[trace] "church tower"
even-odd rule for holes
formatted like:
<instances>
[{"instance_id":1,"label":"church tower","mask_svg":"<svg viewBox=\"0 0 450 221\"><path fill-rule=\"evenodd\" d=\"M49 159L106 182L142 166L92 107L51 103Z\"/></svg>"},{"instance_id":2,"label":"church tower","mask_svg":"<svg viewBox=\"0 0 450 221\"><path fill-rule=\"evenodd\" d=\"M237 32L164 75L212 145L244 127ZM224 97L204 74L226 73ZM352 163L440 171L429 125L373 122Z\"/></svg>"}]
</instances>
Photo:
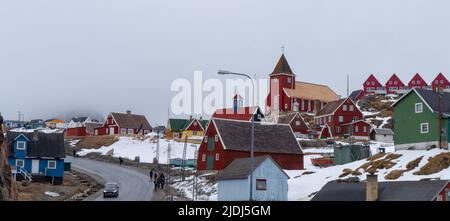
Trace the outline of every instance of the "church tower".
<instances>
[{"instance_id":1,"label":"church tower","mask_svg":"<svg viewBox=\"0 0 450 221\"><path fill-rule=\"evenodd\" d=\"M295 79L296 75L292 71L283 52L273 72L269 75L270 83L269 94L267 98L267 105L269 110L274 111L288 111L292 110L293 100L284 93L284 89L287 89L289 91L295 91Z\"/></svg>"}]
</instances>

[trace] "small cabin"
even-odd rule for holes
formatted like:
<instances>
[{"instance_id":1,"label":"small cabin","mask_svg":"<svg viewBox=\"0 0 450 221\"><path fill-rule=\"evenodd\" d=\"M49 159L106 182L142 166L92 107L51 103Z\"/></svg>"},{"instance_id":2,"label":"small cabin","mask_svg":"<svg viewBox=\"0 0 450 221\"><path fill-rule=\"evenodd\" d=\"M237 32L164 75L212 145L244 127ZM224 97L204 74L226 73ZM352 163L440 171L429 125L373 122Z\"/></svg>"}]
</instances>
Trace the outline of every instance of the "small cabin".
<instances>
[{"instance_id":1,"label":"small cabin","mask_svg":"<svg viewBox=\"0 0 450 221\"><path fill-rule=\"evenodd\" d=\"M370 135L370 140L379 142L388 143L394 143L394 132L391 130L393 129L383 128L375 128L371 130Z\"/></svg>"},{"instance_id":2,"label":"small cabin","mask_svg":"<svg viewBox=\"0 0 450 221\"><path fill-rule=\"evenodd\" d=\"M252 200L259 201L287 201L288 191L288 181L289 177L277 163L269 156L261 156L259 157L254 157L253 172L251 169L251 158L240 158L235 160L222 171L218 176L218 201L250 201L250 175L253 174L252 196Z\"/></svg>"}]
</instances>

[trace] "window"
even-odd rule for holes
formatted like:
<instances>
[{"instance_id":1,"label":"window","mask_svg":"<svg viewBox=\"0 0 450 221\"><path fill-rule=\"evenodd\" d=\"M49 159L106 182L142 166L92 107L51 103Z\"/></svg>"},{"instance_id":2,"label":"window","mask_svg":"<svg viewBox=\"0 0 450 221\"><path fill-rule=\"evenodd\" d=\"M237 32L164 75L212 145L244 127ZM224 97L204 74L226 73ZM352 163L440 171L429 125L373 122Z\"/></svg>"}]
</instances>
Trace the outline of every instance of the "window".
<instances>
[{"instance_id":1,"label":"window","mask_svg":"<svg viewBox=\"0 0 450 221\"><path fill-rule=\"evenodd\" d=\"M285 104L285 108L287 111L288 105L288 104Z\"/></svg>"},{"instance_id":2,"label":"window","mask_svg":"<svg viewBox=\"0 0 450 221\"><path fill-rule=\"evenodd\" d=\"M412 85L415 85L415 81L412 81Z\"/></svg>"},{"instance_id":3,"label":"window","mask_svg":"<svg viewBox=\"0 0 450 221\"><path fill-rule=\"evenodd\" d=\"M339 119L338 119L340 123L344 122L344 117L343 116L339 116Z\"/></svg>"},{"instance_id":4,"label":"window","mask_svg":"<svg viewBox=\"0 0 450 221\"><path fill-rule=\"evenodd\" d=\"M341 127L337 127L336 130L337 133L340 133L341 131Z\"/></svg>"},{"instance_id":5,"label":"window","mask_svg":"<svg viewBox=\"0 0 450 221\"><path fill-rule=\"evenodd\" d=\"M256 179L256 190L260 190L263 191L267 190L267 184L266 179Z\"/></svg>"},{"instance_id":6,"label":"window","mask_svg":"<svg viewBox=\"0 0 450 221\"><path fill-rule=\"evenodd\" d=\"M353 121L358 121L359 118L356 116L354 116L353 119Z\"/></svg>"},{"instance_id":7,"label":"window","mask_svg":"<svg viewBox=\"0 0 450 221\"><path fill-rule=\"evenodd\" d=\"M443 198L441 194L438 194L436 201L443 201Z\"/></svg>"},{"instance_id":8,"label":"window","mask_svg":"<svg viewBox=\"0 0 450 221\"><path fill-rule=\"evenodd\" d=\"M415 106L415 113L422 113L423 111L423 103L416 103Z\"/></svg>"},{"instance_id":9,"label":"window","mask_svg":"<svg viewBox=\"0 0 450 221\"><path fill-rule=\"evenodd\" d=\"M56 169L57 165L56 166L56 161L52 160L49 160L47 163L47 169Z\"/></svg>"},{"instance_id":10,"label":"window","mask_svg":"<svg viewBox=\"0 0 450 221\"><path fill-rule=\"evenodd\" d=\"M273 83L278 83L278 79L276 77L274 80L273 78Z\"/></svg>"},{"instance_id":11,"label":"window","mask_svg":"<svg viewBox=\"0 0 450 221\"><path fill-rule=\"evenodd\" d=\"M24 141L17 141L17 150L25 150L26 148L26 142Z\"/></svg>"},{"instance_id":12,"label":"window","mask_svg":"<svg viewBox=\"0 0 450 221\"><path fill-rule=\"evenodd\" d=\"M21 159L16 159L16 167L21 167L22 169L25 165L25 161Z\"/></svg>"},{"instance_id":13,"label":"window","mask_svg":"<svg viewBox=\"0 0 450 221\"><path fill-rule=\"evenodd\" d=\"M354 111L354 106L352 105L350 105L349 108L350 111Z\"/></svg>"},{"instance_id":14,"label":"window","mask_svg":"<svg viewBox=\"0 0 450 221\"><path fill-rule=\"evenodd\" d=\"M263 119L262 118L261 114L257 114L257 119L259 120Z\"/></svg>"},{"instance_id":15,"label":"window","mask_svg":"<svg viewBox=\"0 0 450 221\"><path fill-rule=\"evenodd\" d=\"M215 135L215 141L216 143L219 139L219 136L217 135Z\"/></svg>"},{"instance_id":16,"label":"window","mask_svg":"<svg viewBox=\"0 0 450 221\"><path fill-rule=\"evenodd\" d=\"M365 126L363 126L363 132L366 133L367 131L367 127Z\"/></svg>"},{"instance_id":17,"label":"window","mask_svg":"<svg viewBox=\"0 0 450 221\"><path fill-rule=\"evenodd\" d=\"M126 132L127 130L123 128L120 129L122 130L120 130L122 135L126 134Z\"/></svg>"},{"instance_id":18,"label":"window","mask_svg":"<svg viewBox=\"0 0 450 221\"><path fill-rule=\"evenodd\" d=\"M435 80L435 83L438 84L439 82L439 80Z\"/></svg>"},{"instance_id":19,"label":"window","mask_svg":"<svg viewBox=\"0 0 450 221\"><path fill-rule=\"evenodd\" d=\"M173 134L174 139L175 138L179 138L179 133L177 132Z\"/></svg>"},{"instance_id":20,"label":"window","mask_svg":"<svg viewBox=\"0 0 450 221\"><path fill-rule=\"evenodd\" d=\"M193 136L196 136L197 135L197 131L193 131Z\"/></svg>"},{"instance_id":21,"label":"window","mask_svg":"<svg viewBox=\"0 0 450 221\"><path fill-rule=\"evenodd\" d=\"M440 83L441 85L445 83L444 82L443 80L440 80Z\"/></svg>"},{"instance_id":22,"label":"window","mask_svg":"<svg viewBox=\"0 0 450 221\"><path fill-rule=\"evenodd\" d=\"M300 126L300 121L296 121L295 124L296 126Z\"/></svg>"},{"instance_id":23,"label":"window","mask_svg":"<svg viewBox=\"0 0 450 221\"><path fill-rule=\"evenodd\" d=\"M331 116L328 116L328 122L331 122L332 118Z\"/></svg>"},{"instance_id":24,"label":"window","mask_svg":"<svg viewBox=\"0 0 450 221\"><path fill-rule=\"evenodd\" d=\"M367 80L366 85L370 86L370 82L368 81Z\"/></svg>"},{"instance_id":25,"label":"window","mask_svg":"<svg viewBox=\"0 0 450 221\"><path fill-rule=\"evenodd\" d=\"M305 100L301 100L301 109L304 110L305 108Z\"/></svg>"},{"instance_id":26,"label":"window","mask_svg":"<svg viewBox=\"0 0 450 221\"><path fill-rule=\"evenodd\" d=\"M195 120L193 124L195 126L197 126L197 122Z\"/></svg>"},{"instance_id":27,"label":"window","mask_svg":"<svg viewBox=\"0 0 450 221\"><path fill-rule=\"evenodd\" d=\"M208 137L206 135L204 138L204 143L207 143L208 141Z\"/></svg>"},{"instance_id":28,"label":"window","mask_svg":"<svg viewBox=\"0 0 450 221\"><path fill-rule=\"evenodd\" d=\"M357 126L355 126L355 131L356 133L359 132L359 127Z\"/></svg>"},{"instance_id":29,"label":"window","mask_svg":"<svg viewBox=\"0 0 450 221\"><path fill-rule=\"evenodd\" d=\"M291 77L288 77L287 80L288 83L292 83L292 81Z\"/></svg>"},{"instance_id":30,"label":"window","mask_svg":"<svg viewBox=\"0 0 450 221\"><path fill-rule=\"evenodd\" d=\"M389 85L392 85L392 81L389 81Z\"/></svg>"},{"instance_id":31,"label":"window","mask_svg":"<svg viewBox=\"0 0 450 221\"><path fill-rule=\"evenodd\" d=\"M396 87L390 87L389 90L392 91L397 91L399 89Z\"/></svg>"},{"instance_id":32,"label":"window","mask_svg":"<svg viewBox=\"0 0 450 221\"><path fill-rule=\"evenodd\" d=\"M420 128L422 134L424 133L428 133L429 131L429 123L421 123Z\"/></svg>"},{"instance_id":33,"label":"window","mask_svg":"<svg viewBox=\"0 0 450 221\"><path fill-rule=\"evenodd\" d=\"M133 134L134 133L133 129L128 129L128 134Z\"/></svg>"},{"instance_id":34,"label":"window","mask_svg":"<svg viewBox=\"0 0 450 221\"><path fill-rule=\"evenodd\" d=\"M206 161L206 154L203 154L202 156L202 160L203 162Z\"/></svg>"},{"instance_id":35,"label":"window","mask_svg":"<svg viewBox=\"0 0 450 221\"><path fill-rule=\"evenodd\" d=\"M216 153L216 154L215 158L217 162L220 158L218 157L220 157L219 154L220 153Z\"/></svg>"},{"instance_id":36,"label":"window","mask_svg":"<svg viewBox=\"0 0 450 221\"><path fill-rule=\"evenodd\" d=\"M347 105L345 103L343 106L343 111L347 111Z\"/></svg>"},{"instance_id":37,"label":"window","mask_svg":"<svg viewBox=\"0 0 450 221\"><path fill-rule=\"evenodd\" d=\"M397 85L397 81L394 81L394 85Z\"/></svg>"},{"instance_id":38,"label":"window","mask_svg":"<svg viewBox=\"0 0 450 221\"><path fill-rule=\"evenodd\" d=\"M376 85L375 84L375 81L372 81L372 86Z\"/></svg>"}]
</instances>

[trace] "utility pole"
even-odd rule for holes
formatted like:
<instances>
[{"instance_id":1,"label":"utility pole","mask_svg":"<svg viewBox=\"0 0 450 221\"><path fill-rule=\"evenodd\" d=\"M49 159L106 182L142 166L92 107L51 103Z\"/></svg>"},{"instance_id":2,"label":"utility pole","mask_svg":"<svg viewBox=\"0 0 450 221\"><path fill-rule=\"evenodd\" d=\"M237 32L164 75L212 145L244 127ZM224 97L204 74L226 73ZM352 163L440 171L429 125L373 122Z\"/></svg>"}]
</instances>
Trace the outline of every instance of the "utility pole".
<instances>
[{"instance_id":1,"label":"utility pole","mask_svg":"<svg viewBox=\"0 0 450 221\"><path fill-rule=\"evenodd\" d=\"M156 157L158 164L160 164L159 161L159 155L160 151L159 148L160 144L159 133L157 130L157 138L156 153ZM158 129L158 124L156 125L157 127Z\"/></svg>"},{"instance_id":2,"label":"utility pole","mask_svg":"<svg viewBox=\"0 0 450 221\"><path fill-rule=\"evenodd\" d=\"M438 123L439 131L438 129L439 137L439 149L443 149L442 144L442 119L441 102L441 90L440 83L437 90L438 100Z\"/></svg>"},{"instance_id":3,"label":"utility pole","mask_svg":"<svg viewBox=\"0 0 450 221\"><path fill-rule=\"evenodd\" d=\"M170 160L171 150L171 143L170 140L168 144L167 155L167 164L168 172L167 170L168 180L168 186L167 184L169 198L171 202L173 200L171 194L170 188L171 180L170 174L171 170Z\"/></svg>"},{"instance_id":4,"label":"utility pole","mask_svg":"<svg viewBox=\"0 0 450 221\"><path fill-rule=\"evenodd\" d=\"M181 176L181 180L184 181L185 179L185 165L186 159L187 143L187 136L188 138L187 134L186 134L184 142L183 154L182 159Z\"/></svg>"},{"instance_id":5,"label":"utility pole","mask_svg":"<svg viewBox=\"0 0 450 221\"><path fill-rule=\"evenodd\" d=\"M198 176L196 162L195 164L195 170L193 182L193 200L196 201L197 201L197 176ZM197 147L195 147L194 156L194 157L195 163L196 161L197 163L198 155L198 151Z\"/></svg>"},{"instance_id":6,"label":"utility pole","mask_svg":"<svg viewBox=\"0 0 450 221\"><path fill-rule=\"evenodd\" d=\"M347 99L349 96L349 76L347 73Z\"/></svg>"}]
</instances>

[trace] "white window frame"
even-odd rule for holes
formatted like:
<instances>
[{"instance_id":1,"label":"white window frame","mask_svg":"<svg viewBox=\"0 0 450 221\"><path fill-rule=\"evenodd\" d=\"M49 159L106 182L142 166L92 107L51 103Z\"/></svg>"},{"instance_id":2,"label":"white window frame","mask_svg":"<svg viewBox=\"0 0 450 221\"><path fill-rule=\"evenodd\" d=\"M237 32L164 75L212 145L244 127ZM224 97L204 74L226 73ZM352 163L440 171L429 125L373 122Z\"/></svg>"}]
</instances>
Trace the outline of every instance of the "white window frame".
<instances>
[{"instance_id":1,"label":"white window frame","mask_svg":"<svg viewBox=\"0 0 450 221\"><path fill-rule=\"evenodd\" d=\"M206 160L206 154L202 154L202 161L205 162Z\"/></svg>"},{"instance_id":2,"label":"white window frame","mask_svg":"<svg viewBox=\"0 0 450 221\"><path fill-rule=\"evenodd\" d=\"M295 125L298 126L300 126L300 121L298 119L296 122L295 120Z\"/></svg>"},{"instance_id":3,"label":"white window frame","mask_svg":"<svg viewBox=\"0 0 450 221\"><path fill-rule=\"evenodd\" d=\"M372 81L372 86L375 86L375 81Z\"/></svg>"},{"instance_id":4,"label":"white window frame","mask_svg":"<svg viewBox=\"0 0 450 221\"><path fill-rule=\"evenodd\" d=\"M47 169L56 169L57 167L57 162L54 160L48 160L47 163ZM54 163L54 166L52 167L51 168L50 163Z\"/></svg>"},{"instance_id":5,"label":"white window frame","mask_svg":"<svg viewBox=\"0 0 450 221\"><path fill-rule=\"evenodd\" d=\"M287 83L292 83L292 78L291 77L287 77Z\"/></svg>"},{"instance_id":6,"label":"white window frame","mask_svg":"<svg viewBox=\"0 0 450 221\"><path fill-rule=\"evenodd\" d=\"M421 134L425 134L429 133L429 123L421 123L420 126L420 130ZM424 129L424 126L426 126L426 131L422 130Z\"/></svg>"},{"instance_id":7,"label":"white window frame","mask_svg":"<svg viewBox=\"0 0 450 221\"><path fill-rule=\"evenodd\" d=\"M25 167L25 160L23 159L16 159L16 165L15 163L16 167L20 167L23 168ZM22 162L22 166L18 166L19 163L17 162Z\"/></svg>"},{"instance_id":8,"label":"white window frame","mask_svg":"<svg viewBox=\"0 0 450 221\"><path fill-rule=\"evenodd\" d=\"M347 111L347 105L345 103L343 106L343 111Z\"/></svg>"},{"instance_id":9,"label":"white window frame","mask_svg":"<svg viewBox=\"0 0 450 221\"><path fill-rule=\"evenodd\" d=\"M219 161L220 159L220 154L218 153L216 153L215 158L216 161Z\"/></svg>"},{"instance_id":10,"label":"white window frame","mask_svg":"<svg viewBox=\"0 0 450 221\"><path fill-rule=\"evenodd\" d=\"M134 134L134 130L132 129L127 129L127 134Z\"/></svg>"},{"instance_id":11,"label":"white window frame","mask_svg":"<svg viewBox=\"0 0 450 221\"><path fill-rule=\"evenodd\" d=\"M354 120L355 122L359 120L358 116L354 116L353 118L353 122Z\"/></svg>"},{"instance_id":12,"label":"white window frame","mask_svg":"<svg viewBox=\"0 0 450 221\"><path fill-rule=\"evenodd\" d=\"M208 141L208 136L205 136L204 139L204 143L207 143Z\"/></svg>"},{"instance_id":13,"label":"white window frame","mask_svg":"<svg viewBox=\"0 0 450 221\"><path fill-rule=\"evenodd\" d=\"M369 82L368 80L366 83L367 86L370 86L371 84L370 80Z\"/></svg>"},{"instance_id":14,"label":"white window frame","mask_svg":"<svg viewBox=\"0 0 450 221\"><path fill-rule=\"evenodd\" d=\"M26 150L26 144L28 144L24 141L17 141L16 144L16 149L19 150ZM19 144L23 144L23 148L19 148Z\"/></svg>"},{"instance_id":15,"label":"white window frame","mask_svg":"<svg viewBox=\"0 0 450 221\"><path fill-rule=\"evenodd\" d=\"M120 128L120 134L122 135L126 135L127 131L128 130L124 128Z\"/></svg>"},{"instance_id":16,"label":"white window frame","mask_svg":"<svg viewBox=\"0 0 450 221\"><path fill-rule=\"evenodd\" d=\"M341 133L341 127L337 126L339 127L336 127L336 131L337 133Z\"/></svg>"},{"instance_id":17,"label":"white window frame","mask_svg":"<svg viewBox=\"0 0 450 221\"><path fill-rule=\"evenodd\" d=\"M367 131L367 126L363 126L363 132L366 133Z\"/></svg>"},{"instance_id":18,"label":"white window frame","mask_svg":"<svg viewBox=\"0 0 450 221\"><path fill-rule=\"evenodd\" d=\"M355 126L355 132L358 133L359 132L359 128L356 124Z\"/></svg>"},{"instance_id":19,"label":"white window frame","mask_svg":"<svg viewBox=\"0 0 450 221\"><path fill-rule=\"evenodd\" d=\"M423 103L421 102L419 103L415 103L415 111L416 115L418 113L423 113ZM420 106L420 111L419 109Z\"/></svg>"},{"instance_id":20,"label":"white window frame","mask_svg":"<svg viewBox=\"0 0 450 221\"><path fill-rule=\"evenodd\" d=\"M216 133L215 138L215 142L218 142L219 138L219 137Z\"/></svg>"},{"instance_id":21,"label":"white window frame","mask_svg":"<svg viewBox=\"0 0 450 221\"><path fill-rule=\"evenodd\" d=\"M197 131L194 131L192 132L193 136L197 136Z\"/></svg>"},{"instance_id":22,"label":"white window frame","mask_svg":"<svg viewBox=\"0 0 450 221\"><path fill-rule=\"evenodd\" d=\"M331 114L329 117L328 115L328 122L331 122L332 120Z\"/></svg>"},{"instance_id":23,"label":"white window frame","mask_svg":"<svg viewBox=\"0 0 450 221\"><path fill-rule=\"evenodd\" d=\"M340 123L344 122L344 116L339 116L338 121Z\"/></svg>"},{"instance_id":24,"label":"white window frame","mask_svg":"<svg viewBox=\"0 0 450 221\"><path fill-rule=\"evenodd\" d=\"M179 138L179 134L180 133L176 132L174 133L173 134L174 139L175 138Z\"/></svg>"},{"instance_id":25,"label":"white window frame","mask_svg":"<svg viewBox=\"0 0 450 221\"><path fill-rule=\"evenodd\" d=\"M350 105L349 107L349 111L353 112L354 110L354 105Z\"/></svg>"}]
</instances>

